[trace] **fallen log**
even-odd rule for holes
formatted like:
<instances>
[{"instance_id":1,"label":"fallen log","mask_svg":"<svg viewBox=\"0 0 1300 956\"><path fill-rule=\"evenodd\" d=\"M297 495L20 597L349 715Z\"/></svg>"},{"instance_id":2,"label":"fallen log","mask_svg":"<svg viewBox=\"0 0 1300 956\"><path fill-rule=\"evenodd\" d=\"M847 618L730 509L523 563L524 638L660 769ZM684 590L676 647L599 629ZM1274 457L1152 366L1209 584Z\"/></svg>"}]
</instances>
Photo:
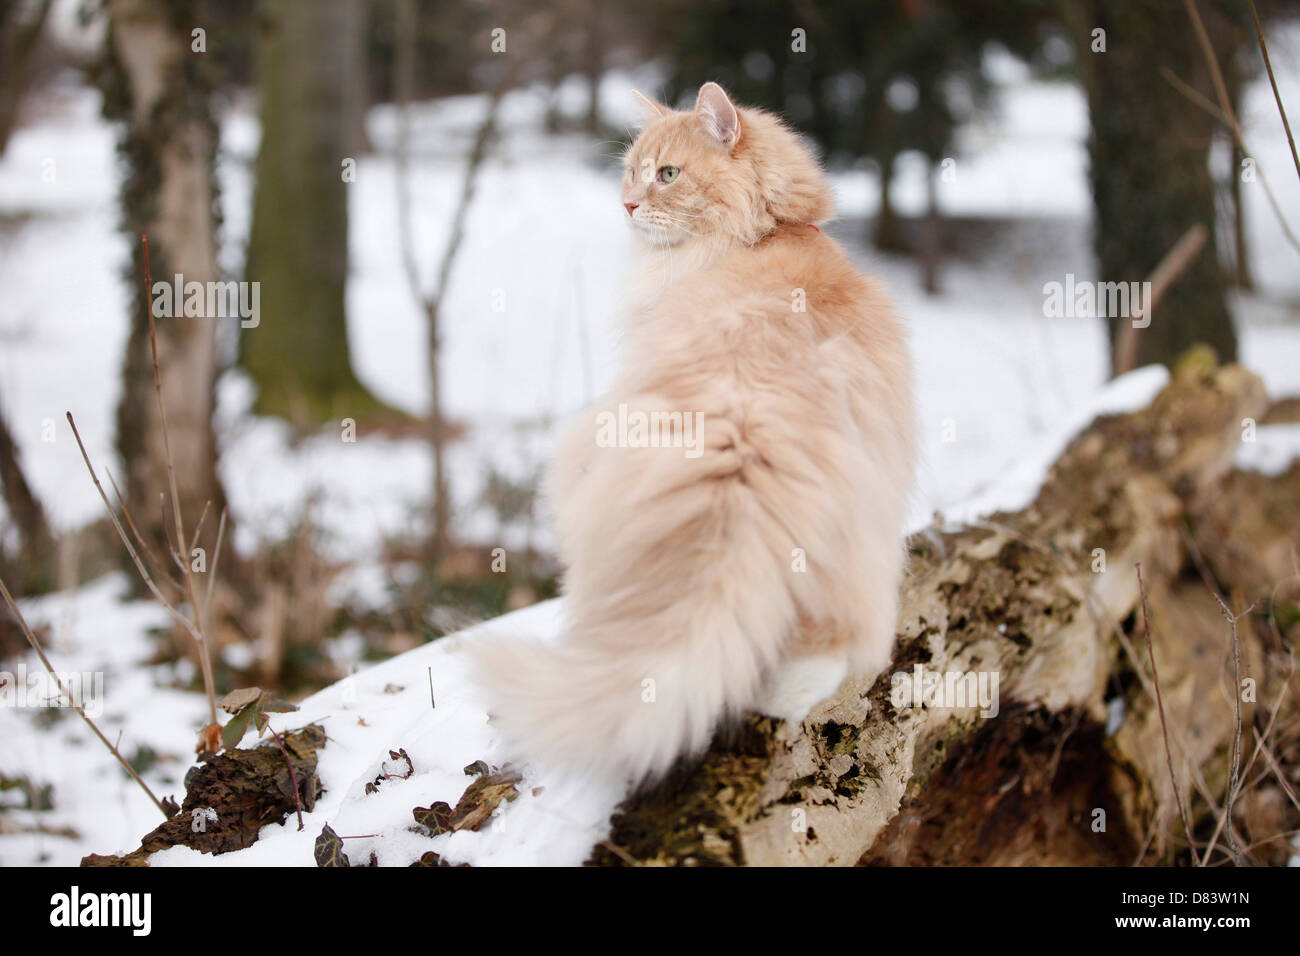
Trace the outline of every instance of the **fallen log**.
<instances>
[{"instance_id":1,"label":"fallen log","mask_svg":"<svg viewBox=\"0 0 1300 956\"><path fill-rule=\"evenodd\" d=\"M1184 370L1141 412L1099 418L1068 446L1028 509L960 527L934 527L913 537L892 666L872 683L848 681L799 726L752 714L696 763L621 804L609 835L587 862L600 865L1110 864L1194 862L1277 862L1287 851L1278 834L1300 823L1286 780L1264 780L1273 747L1293 745L1297 698L1289 648L1300 635L1300 613L1277 614L1300 527L1300 464L1277 479L1232 471L1245 420L1262 420L1269 405L1261 380L1239 367ZM1255 611L1238 621L1236 652L1216 592L1238 613L1255 601ZM1188 805L1191 848L1180 819L1179 800ZM995 690L992 707L975 699L981 686ZM1231 786L1233 760L1251 782ZM1150 615L1143 615L1137 564L1145 586ZM1298 573L1285 606L1293 610L1300 588ZM1159 678L1164 721L1153 689ZM1244 727L1240 758L1233 741Z\"/></svg>"}]
</instances>

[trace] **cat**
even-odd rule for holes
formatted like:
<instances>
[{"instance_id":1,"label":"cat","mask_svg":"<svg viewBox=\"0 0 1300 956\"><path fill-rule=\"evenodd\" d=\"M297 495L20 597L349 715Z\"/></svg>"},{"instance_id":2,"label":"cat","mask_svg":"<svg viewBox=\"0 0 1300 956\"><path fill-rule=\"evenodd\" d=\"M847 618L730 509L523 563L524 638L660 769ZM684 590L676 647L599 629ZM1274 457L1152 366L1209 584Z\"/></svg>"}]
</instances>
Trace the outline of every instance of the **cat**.
<instances>
[{"instance_id":1,"label":"cat","mask_svg":"<svg viewBox=\"0 0 1300 956\"><path fill-rule=\"evenodd\" d=\"M480 642L473 650L476 676L509 756L644 785L707 747L717 726L753 708L798 721L850 673L875 677L891 660L904 559L903 524L914 471L915 428L911 361L903 329L881 289L854 270L840 246L817 228L833 214L832 192L819 163L795 132L770 113L735 105L719 84L705 83L692 111L676 111L637 94L648 121L626 153L622 197L627 220L645 242L627 309L623 370L605 397L564 435L545 483L564 567L565 632L555 645L506 638Z\"/></svg>"}]
</instances>

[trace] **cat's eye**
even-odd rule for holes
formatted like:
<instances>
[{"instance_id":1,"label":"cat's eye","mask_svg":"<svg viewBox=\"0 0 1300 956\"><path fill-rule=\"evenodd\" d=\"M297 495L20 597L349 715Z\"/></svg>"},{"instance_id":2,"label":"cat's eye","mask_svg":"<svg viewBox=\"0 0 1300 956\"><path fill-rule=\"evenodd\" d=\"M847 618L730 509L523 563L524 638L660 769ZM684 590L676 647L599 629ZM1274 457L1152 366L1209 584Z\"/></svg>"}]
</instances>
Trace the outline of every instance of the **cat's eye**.
<instances>
[{"instance_id":1,"label":"cat's eye","mask_svg":"<svg viewBox=\"0 0 1300 956\"><path fill-rule=\"evenodd\" d=\"M680 173L680 168L672 166L663 166L658 171L657 178L662 183L667 184L671 183L677 178Z\"/></svg>"}]
</instances>

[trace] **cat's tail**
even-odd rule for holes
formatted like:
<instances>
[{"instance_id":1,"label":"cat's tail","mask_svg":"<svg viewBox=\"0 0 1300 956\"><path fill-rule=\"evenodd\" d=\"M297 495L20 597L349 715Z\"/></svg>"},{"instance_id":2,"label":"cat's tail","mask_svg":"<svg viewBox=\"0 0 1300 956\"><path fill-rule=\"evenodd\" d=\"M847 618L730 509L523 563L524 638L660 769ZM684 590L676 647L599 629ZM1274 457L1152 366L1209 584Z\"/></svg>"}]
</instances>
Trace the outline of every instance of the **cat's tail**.
<instances>
[{"instance_id":1,"label":"cat's tail","mask_svg":"<svg viewBox=\"0 0 1300 956\"><path fill-rule=\"evenodd\" d=\"M588 507L564 529L572 560L567 579L565 640L553 646L530 641L488 639L475 649L478 682L488 691L490 716L503 735L510 755L570 770L642 782L661 775L680 757L706 748L719 721L752 705L759 687L779 657L798 617L790 580L789 533L761 502L741 451L716 437L698 462L666 449L603 449L593 459L580 491Z\"/></svg>"}]
</instances>

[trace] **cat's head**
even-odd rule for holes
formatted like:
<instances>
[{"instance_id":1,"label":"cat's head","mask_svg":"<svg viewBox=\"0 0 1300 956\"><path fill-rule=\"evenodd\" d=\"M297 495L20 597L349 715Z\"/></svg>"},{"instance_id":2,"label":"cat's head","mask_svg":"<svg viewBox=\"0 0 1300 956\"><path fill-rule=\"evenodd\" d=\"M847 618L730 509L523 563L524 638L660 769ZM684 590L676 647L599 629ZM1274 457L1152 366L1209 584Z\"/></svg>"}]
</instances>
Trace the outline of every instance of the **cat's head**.
<instances>
[{"instance_id":1,"label":"cat's head","mask_svg":"<svg viewBox=\"0 0 1300 956\"><path fill-rule=\"evenodd\" d=\"M803 225L823 222L833 214L832 194L819 163L797 134L772 115L756 109L736 106L718 84L710 82L701 87L694 110L678 112L638 94L648 122L626 153L622 197L624 207L637 231L653 244L674 244L696 236L754 244L782 224Z\"/></svg>"}]
</instances>

